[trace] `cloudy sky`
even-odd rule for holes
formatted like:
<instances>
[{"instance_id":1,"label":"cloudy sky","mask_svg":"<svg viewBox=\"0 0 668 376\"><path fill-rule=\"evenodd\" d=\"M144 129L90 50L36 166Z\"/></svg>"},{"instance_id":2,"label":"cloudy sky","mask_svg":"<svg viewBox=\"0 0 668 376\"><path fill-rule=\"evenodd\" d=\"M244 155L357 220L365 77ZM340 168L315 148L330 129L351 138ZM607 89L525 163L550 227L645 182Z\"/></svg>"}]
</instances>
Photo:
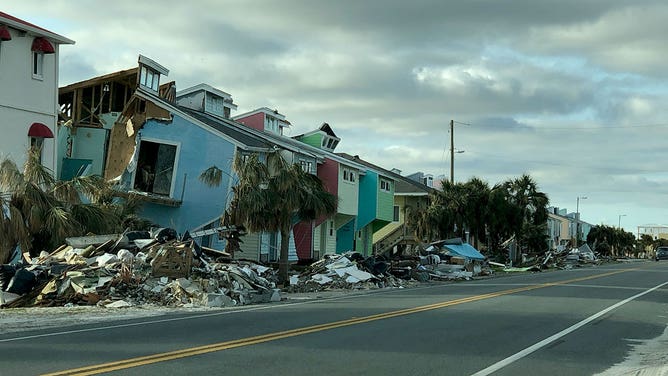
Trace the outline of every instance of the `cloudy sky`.
<instances>
[{"instance_id":1,"label":"cloudy sky","mask_svg":"<svg viewBox=\"0 0 668 376\"><path fill-rule=\"evenodd\" d=\"M178 90L204 82L231 94L241 113L263 106L278 109L294 125L289 134L298 135L328 122L342 139L339 149L387 168L400 168L404 174L418 171L450 177L450 120L455 120L455 159L455 180L464 182L475 175L493 184L528 172L556 206L575 212L578 196L582 219L594 224L619 225L636 234L637 225L668 222L668 77L665 70L668 59L668 3L662 0L455 1L435 0L332 1L298 0L263 1L241 0L139 1L19 0L3 2L3 11L75 40L75 45L61 47L61 85L136 66L138 53L148 56L170 70L168 79L176 81Z\"/></svg>"}]
</instances>

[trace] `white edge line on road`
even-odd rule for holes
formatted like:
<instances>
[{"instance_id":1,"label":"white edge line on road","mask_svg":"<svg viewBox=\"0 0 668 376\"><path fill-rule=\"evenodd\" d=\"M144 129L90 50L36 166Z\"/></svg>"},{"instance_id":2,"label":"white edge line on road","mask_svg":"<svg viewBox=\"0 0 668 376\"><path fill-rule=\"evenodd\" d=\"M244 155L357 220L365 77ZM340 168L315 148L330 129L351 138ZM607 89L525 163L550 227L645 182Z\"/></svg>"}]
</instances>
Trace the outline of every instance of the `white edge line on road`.
<instances>
[{"instance_id":1,"label":"white edge line on road","mask_svg":"<svg viewBox=\"0 0 668 376\"><path fill-rule=\"evenodd\" d=\"M617 308L642 296L658 289L668 284L668 281L623 300L581 321L553 335L506 358L498 362L493 364L488 367L473 374L472 376L482 376L489 375L514 362L523 358L553 342L565 336Z\"/></svg>"}]
</instances>

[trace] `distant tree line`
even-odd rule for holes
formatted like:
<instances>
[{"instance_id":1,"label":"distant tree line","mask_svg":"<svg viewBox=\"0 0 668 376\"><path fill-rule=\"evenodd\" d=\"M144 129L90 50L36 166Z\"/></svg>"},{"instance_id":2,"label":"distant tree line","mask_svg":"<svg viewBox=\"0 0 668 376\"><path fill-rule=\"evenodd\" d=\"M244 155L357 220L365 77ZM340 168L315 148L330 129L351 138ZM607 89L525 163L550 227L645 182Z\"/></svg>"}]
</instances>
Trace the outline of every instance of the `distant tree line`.
<instances>
[{"instance_id":1,"label":"distant tree line","mask_svg":"<svg viewBox=\"0 0 668 376\"><path fill-rule=\"evenodd\" d=\"M503 243L514 238L518 251L533 254L542 254L548 250L547 220L548 216L547 208L549 201L548 195L539 190L537 184L531 176L525 174L518 178L508 180L490 187L488 183L478 178L473 178L466 182L451 183L447 180L442 181L442 190L431 193L429 206L425 208L415 209L408 216L407 223L417 238L426 242L456 237L465 239L468 233L469 240L476 248L486 250L487 255L502 260L508 253Z\"/></svg>"},{"instance_id":2,"label":"distant tree line","mask_svg":"<svg viewBox=\"0 0 668 376\"><path fill-rule=\"evenodd\" d=\"M592 227L587 236L587 242L592 249L594 251L603 256L622 256L626 255L637 254L636 239L633 234L622 229L605 225L599 225Z\"/></svg>"}]
</instances>

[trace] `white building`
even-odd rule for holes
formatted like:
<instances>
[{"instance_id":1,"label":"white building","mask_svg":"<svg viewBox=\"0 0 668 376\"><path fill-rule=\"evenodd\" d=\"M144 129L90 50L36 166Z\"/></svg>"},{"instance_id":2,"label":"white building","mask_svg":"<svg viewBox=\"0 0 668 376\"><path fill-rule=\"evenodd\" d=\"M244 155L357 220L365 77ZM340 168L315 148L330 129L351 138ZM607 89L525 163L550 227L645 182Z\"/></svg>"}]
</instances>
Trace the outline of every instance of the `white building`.
<instances>
[{"instance_id":1,"label":"white building","mask_svg":"<svg viewBox=\"0 0 668 376\"><path fill-rule=\"evenodd\" d=\"M661 239L668 239L668 225L656 224L648 224L642 225L637 227L637 235L639 239L641 235L650 235L654 240Z\"/></svg>"},{"instance_id":2,"label":"white building","mask_svg":"<svg viewBox=\"0 0 668 376\"><path fill-rule=\"evenodd\" d=\"M57 101L58 95L59 45L64 44L74 44L74 41L0 11L0 125L2 132L0 139L0 158L10 157L21 169L25 161L27 153L31 146L41 147L42 164L56 172L58 165L55 139L59 108Z\"/></svg>"}]
</instances>

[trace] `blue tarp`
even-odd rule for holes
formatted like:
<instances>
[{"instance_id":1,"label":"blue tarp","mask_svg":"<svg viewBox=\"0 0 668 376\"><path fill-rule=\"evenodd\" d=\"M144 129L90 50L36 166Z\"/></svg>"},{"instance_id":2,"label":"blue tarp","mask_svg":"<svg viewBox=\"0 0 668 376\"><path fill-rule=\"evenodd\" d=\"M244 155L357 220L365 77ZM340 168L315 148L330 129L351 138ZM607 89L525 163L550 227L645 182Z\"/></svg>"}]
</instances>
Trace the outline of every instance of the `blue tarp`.
<instances>
[{"instance_id":1,"label":"blue tarp","mask_svg":"<svg viewBox=\"0 0 668 376\"><path fill-rule=\"evenodd\" d=\"M462 243L461 245L443 244L442 247L448 249L452 254L471 259L478 260L483 260L486 258L481 253L472 246L467 243Z\"/></svg>"}]
</instances>

